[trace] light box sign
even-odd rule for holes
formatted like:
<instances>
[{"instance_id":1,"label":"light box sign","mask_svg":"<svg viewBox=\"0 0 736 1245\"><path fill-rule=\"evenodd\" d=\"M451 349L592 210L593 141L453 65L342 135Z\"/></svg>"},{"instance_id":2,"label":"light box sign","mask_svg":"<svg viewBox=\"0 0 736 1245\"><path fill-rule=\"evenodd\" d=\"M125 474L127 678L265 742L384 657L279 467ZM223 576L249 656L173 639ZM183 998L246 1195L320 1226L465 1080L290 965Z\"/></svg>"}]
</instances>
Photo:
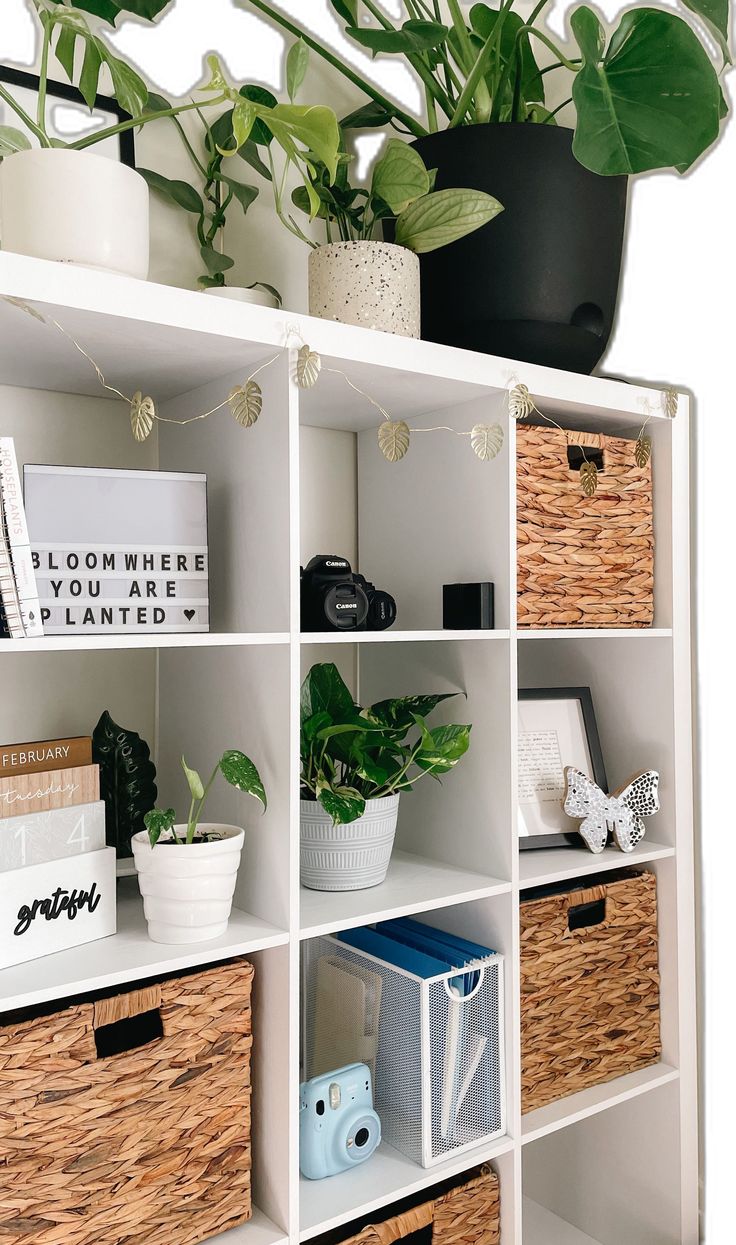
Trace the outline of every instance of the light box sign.
<instances>
[{"instance_id":1,"label":"light box sign","mask_svg":"<svg viewBox=\"0 0 736 1245\"><path fill-rule=\"evenodd\" d=\"M45 635L153 632L205 632L209 630L209 606L206 475L201 474L28 465L24 469L25 506Z\"/></svg>"}]
</instances>

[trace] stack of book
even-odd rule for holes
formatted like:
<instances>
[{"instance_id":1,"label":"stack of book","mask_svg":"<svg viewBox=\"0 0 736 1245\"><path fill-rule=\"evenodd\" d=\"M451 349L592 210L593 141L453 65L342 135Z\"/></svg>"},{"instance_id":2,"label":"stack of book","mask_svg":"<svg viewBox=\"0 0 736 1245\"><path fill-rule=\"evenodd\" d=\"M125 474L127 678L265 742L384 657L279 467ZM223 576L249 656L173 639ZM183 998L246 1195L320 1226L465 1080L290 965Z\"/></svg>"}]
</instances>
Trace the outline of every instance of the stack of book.
<instances>
[{"instance_id":1,"label":"stack of book","mask_svg":"<svg viewBox=\"0 0 736 1245\"><path fill-rule=\"evenodd\" d=\"M99 767L92 763L92 742L90 736L0 746L0 968L115 933L115 849L105 847L105 804L99 797Z\"/></svg>"},{"instance_id":2,"label":"stack of book","mask_svg":"<svg viewBox=\"0 0 736 1245\"><path fill-rule=\"evenodd\" d=\"M0 437L0 636L15 638L38 637L43 635L42 620L24 507L17 461L13 439L8 437Z\"/></svg>"}]
</instances>

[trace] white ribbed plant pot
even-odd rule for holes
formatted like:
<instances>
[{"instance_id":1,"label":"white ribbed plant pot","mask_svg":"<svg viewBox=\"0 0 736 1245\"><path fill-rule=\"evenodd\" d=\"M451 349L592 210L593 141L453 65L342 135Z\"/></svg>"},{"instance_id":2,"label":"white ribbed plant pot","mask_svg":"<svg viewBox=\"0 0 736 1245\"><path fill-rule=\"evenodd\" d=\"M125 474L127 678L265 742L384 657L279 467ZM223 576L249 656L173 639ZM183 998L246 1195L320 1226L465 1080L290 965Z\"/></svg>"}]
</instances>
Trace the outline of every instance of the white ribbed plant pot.
<instances>
[{"instance_id":1,"label":"white ribbed plant pot","mask_svg":"<svg viewBox=\"0 0 736 1245\"><path fill-rule=\"evenodd\" d=\"M150 939L157 943L185 944L205 941L219 937L227 928L245 834L240 828L212 823L201 823L201 831L220 833L221 838L213 843L165 844L160 842L152 849L147 832L137 833L131 838ZM186 836L186 825L176 825L177 838Z\"/></svg>"},{"instance_id":2,"label":"white ribbed plant pot","mask_svg":"<svg viewBox=\"0 0 736 1245\"><path fill-rule=\"evenodd\" d=\"M353 822L334 826L330 818L317 801L301 800L300 864L301 883L306 888L325 891L346 891L370 888L383 882L386 876L394 843L400 796L396 795L367 801L364 815Z\"/></svg>"},{"instance_id":3,"label":"white ribbed plant pot","mask_svg":"<svg viewBox=\"0 0 736 1245\"><path fill-rule=\"evenodd\" d=\"M80 151L35 148L13 154L0 162L0 243L2 250L109 271L142 279L149 275L149 190L144 178L131 167L106 157Z\"/></svg>"},{"instance_id":4,"label":"white ribbed plant pot","mask_svg":"<svg viewBox=\"0 0 736 1245\"><path fill-rule=\"evenodd\" d=\"M420 269L418 256L407 248L391 243L374 241L329 243L312 250L309 257L309 311L314 316L415 338L420 337Z\"/></svg>"}]
</instances>

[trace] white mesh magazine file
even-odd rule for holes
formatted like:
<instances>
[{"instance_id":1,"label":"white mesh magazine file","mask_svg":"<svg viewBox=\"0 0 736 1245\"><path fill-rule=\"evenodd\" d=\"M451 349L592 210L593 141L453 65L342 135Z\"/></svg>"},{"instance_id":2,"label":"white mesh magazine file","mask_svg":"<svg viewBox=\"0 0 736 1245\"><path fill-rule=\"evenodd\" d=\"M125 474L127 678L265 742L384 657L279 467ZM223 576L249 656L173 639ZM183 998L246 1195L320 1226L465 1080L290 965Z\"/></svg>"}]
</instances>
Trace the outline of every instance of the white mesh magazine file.
<instances>
[{"instance_id":1,"label":"white mesh magazine file","mask_svg":"<svg viewBox=\"0 0 736 1245\"><path fill-rule=\"evenodd\" d=\"M25 504L45 635L158 632L208 632L209 610L206 478L205 474L26 465L24 472Z\"/></svg>"},{"instance_id":2,"label":"white mesh magazine file","mask_svg":"<svg viewBox=\"0 0 736 1245\"><path fill-rule=\"evenodd\" d=\"M503 956L496 953L464 965L460 974L454 969L432 978L422 978L344 943L331 935L310 940L303 948L302 971L303 1008L302 1057L304 1078L310 1079L321 1059L314 1042L319 1029L316 1011L318 965L323 958L346 965L348 973L367 969L381 977L380 1007L374 1085L374 1107L381 1120L383 1140L425 1168L432 1166L450 1154L463 1152L506 1132L503 989ZM453 985L459 976L474 978L465 997L459 997ZM376 1023L374 1017L366 1017L366 1029Z\"/></svg>"}]
</instances>

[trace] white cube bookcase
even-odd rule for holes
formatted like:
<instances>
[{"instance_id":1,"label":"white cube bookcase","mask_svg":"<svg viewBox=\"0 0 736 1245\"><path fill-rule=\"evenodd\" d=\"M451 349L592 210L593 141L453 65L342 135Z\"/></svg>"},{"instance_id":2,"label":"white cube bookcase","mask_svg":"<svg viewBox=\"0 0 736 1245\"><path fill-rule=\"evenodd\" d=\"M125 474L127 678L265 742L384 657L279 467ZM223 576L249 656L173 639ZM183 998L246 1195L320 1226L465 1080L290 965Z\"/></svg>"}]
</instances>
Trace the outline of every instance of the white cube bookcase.
<instances>
[{"instance_id":1,"label":"white cube bookcase","mask_svg":"<svg viewBox=\"0 0 736 1245\"><path fill-rule=\"evenodd\" d=\"M255 758L270 796L266 815L225 785L211 797L210 816L247 827L234 913L227 934L212 944L169 948L149 942L135 882L120 883L116 936L0 972L0 1010L5 1011L243 954L254 960L254 1218L218 1239L222 1245L279 1245L313 1238L478 1165L490 1161L501 1177L503 1245L697 1245L698 1215L691 693L689 400L681 394L675 419L665 417L658 390L566 373L8 254L0 254L0 295L29 301L76 336L121 391L150 393L160 413L181 420L216 405L261 362L282 353L259 377L265 402L257 425L243 431L226 411L184 428L162 425L144 446L132 440L125 404L104 395L89 365L60 334L0 299L0 432L14 437L20 462L207 472L209 500L211 633L200 635L115 635L0 642L0 741L88 734L104 708L152 742L162 800L182 804L179 755L206 768L224 747L241 747ZM298 1171L299 942L380 919L415 913L505 954L507 1135L426 1170L384 1145L368 1164L320 1183L301 1180ZM662 989L662 1062L522 1116L520 1111L518 905L524 889L629 864L646 864L658 877ZM655 622L649 630L516 630L514 425L506 413L506 390L521 381L542 409L565 425L635 438L647 413L653 442L656 556ZM402 801L396 852L385 884L363 892L320 894L299 887L298 710L301 674L318 660L335 660L362 701L413 691L462 690L468 699L444 704L438 714L473 722L471 752L442 786L426 783ZM582 847L518 853L516 837L516 687L591 685L609 773L621 781L642 764L660 769L662 810L629 860L609 849L595 858ZM344 554L399 600L398 625L385 633L299 634L299 563L322 551ZM501 422L507 443L488 465L475 458L466 437L415 434L407 459L391 466L377 450L375 409L329 368L336 368L412 427ZM496 584L496 631L442 631L441 585L482 578ZM315 388L301 391L293 380L295 330L322 358L325 370Z\"/></svg>"}]
</instances>

